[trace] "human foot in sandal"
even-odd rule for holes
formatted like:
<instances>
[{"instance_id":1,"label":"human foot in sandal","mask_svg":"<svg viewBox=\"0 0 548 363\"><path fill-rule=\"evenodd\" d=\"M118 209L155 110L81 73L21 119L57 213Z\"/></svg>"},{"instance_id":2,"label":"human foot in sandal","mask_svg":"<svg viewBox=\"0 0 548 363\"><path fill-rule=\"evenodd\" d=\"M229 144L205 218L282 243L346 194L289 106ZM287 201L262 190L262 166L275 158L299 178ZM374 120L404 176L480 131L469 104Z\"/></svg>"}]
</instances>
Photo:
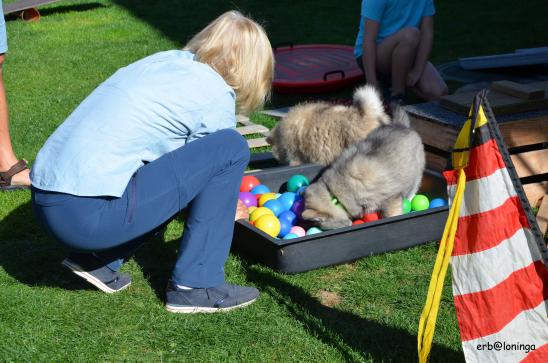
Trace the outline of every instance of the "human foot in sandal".
<instances>
[{"instance_id":1,"label":"human foot in sandal","mask_svg":"<svg viewBox=\"0 0 548 363\"><path fill-rule=\"evenodd\" d=\"M29 169L26 160L20 160L9 168L10 169L4 171L0 171L0 191L8 190L27 189L30 187Z\"/></svg>"}]
</instances>

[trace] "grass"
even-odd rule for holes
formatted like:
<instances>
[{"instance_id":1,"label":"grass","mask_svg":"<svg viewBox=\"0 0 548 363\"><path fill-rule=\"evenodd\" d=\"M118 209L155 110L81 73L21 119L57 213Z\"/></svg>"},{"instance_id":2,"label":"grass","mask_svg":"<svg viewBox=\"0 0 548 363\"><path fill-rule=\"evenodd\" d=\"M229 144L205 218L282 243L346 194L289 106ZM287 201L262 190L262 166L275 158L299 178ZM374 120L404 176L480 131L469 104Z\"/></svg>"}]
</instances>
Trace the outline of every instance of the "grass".
<instances>
[{"instance_id":1,"label":"grass","mask_svg":"<svg viewBox=\"0 0 548 363\"><path fill-rule=\"evenodd\" d=\"M132 274L134 281L129 290L112 296L95 291L59 266L65 252L34 223L28 192L0 193L0 361L79 361L304 362L386 361L403 362L415 360L417 323L424 301L437 246L433 243L403 251L365 258L350 264L320 269L297 275L284 275L231 254L226 269L229 281L258 286L262 292L260 299L248 308L225 314L187 316L167 313L163 307L163 289L174 259L182 227L182 221L172 222L164 236L145 245L123 269ZM41 9L42 19L39 23L8 21L9 49L4 71L10 109L12 137L18 155L32 161L49 135L92 90L118 68L153 52L182 46L189 37L222 11L237 8L264 22L273 44L290 40L296 43L353 43L359 14L359 1L242 1L226 2L217 0L201 1L88 0L84 1L62 1ZM450 61L460 56L480 55L548 44L548 34L535 31L545 22L542 0L533 0L520 7L510 0L474 2L469 0L438 2L436 41L432 59L437 63ZM457 362L463 360L448 278L444 290L431 361ZM274 122L266 116L253 115L255 121L271 126ZM284 98L273 100L281 106Z\"/></svg>"}]
</instances>

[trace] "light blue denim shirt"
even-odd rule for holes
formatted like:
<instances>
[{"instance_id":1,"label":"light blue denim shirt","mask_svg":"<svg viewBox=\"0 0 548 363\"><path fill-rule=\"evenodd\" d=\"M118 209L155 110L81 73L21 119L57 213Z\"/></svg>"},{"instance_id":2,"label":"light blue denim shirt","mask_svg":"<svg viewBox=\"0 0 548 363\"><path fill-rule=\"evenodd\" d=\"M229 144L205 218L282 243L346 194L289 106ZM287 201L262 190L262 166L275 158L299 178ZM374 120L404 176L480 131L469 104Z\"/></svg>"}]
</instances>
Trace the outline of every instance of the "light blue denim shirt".
<instances>
[{"instance_id":1,"label":"light blue denim shirt","mask_svg":"<svg viewBox=\"0 0 548 363\"><path fill-rule=\"evenodd\" d=\"M31 172L32 185L43 190L61 192L81 196L121 196L134 172L145 163L153 160L190 142L220 129L235 127L235 94L220 75L207 65L194 60L194 55L188 51L173 50L158 53L142 59L119 70L94 90L58 128L49 138L38 154Z\"/></svg>"}]
</instances>

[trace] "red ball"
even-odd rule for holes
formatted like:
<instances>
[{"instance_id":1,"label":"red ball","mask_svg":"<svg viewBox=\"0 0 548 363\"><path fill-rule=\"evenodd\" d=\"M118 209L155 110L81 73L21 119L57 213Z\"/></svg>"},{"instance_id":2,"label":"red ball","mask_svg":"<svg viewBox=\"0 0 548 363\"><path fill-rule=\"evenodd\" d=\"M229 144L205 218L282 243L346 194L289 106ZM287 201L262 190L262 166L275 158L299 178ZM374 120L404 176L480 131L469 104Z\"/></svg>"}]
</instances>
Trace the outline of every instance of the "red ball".
<instances>
[{"instance_id":1,"label":"red ball","mask_svg":"<svg viewBox=\"0 0 548 363\"><path fill-rule=\"evenodd\" d=\"M240 187L240 192L249 192L256 186L260 184L261 184L259 180L259 179L254 176L246 175L248 176L243 176Z\"/></svg>"},{"instance_id":2,"label":"red ball","mask_svg":"<svg viewBox=\"0 0 548 363\"><path fill-rule=\"evenodd\" d=\"M375 213L370 213L363 216L362 220L365 222L370 222L375 221L380 219L380 218L377 212L373 212Z\"/></svg>"},{"instance_id":3,"label":"red ball","mask_svg":"<svg viewBox=\"0 0 548 363\"><path fill-rule=\"evenodd\" d=\"M354 220L352 223L352 225L357 225L365 223L363 220Z\"/></svg>"}]
</instances>

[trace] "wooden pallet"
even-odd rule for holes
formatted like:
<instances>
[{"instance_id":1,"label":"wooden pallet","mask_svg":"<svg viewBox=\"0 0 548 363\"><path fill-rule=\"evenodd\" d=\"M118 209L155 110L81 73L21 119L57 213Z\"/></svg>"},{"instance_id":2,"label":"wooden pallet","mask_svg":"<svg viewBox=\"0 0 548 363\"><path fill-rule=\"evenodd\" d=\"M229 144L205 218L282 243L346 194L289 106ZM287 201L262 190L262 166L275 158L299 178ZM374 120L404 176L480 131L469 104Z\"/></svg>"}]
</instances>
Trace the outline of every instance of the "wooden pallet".
<instances>
[{"instance_id":1,"label":"wooden pallet","mask_svg":"<svg viewBox=\"0 0 548 363\"><path fill-rule=\"evenodd\" d=\"M248 145L250 149L253 149L266 146L270 146L269 145L265 138L269 135L269 129L262 125L253 123L247 116L241 115L237 115L237 123L242 126L239 126L235 129L243 136L257 134L261 136L247 139Z\"/></svg>"},{"instance_id":2,"label":"wooden pallet","mask_svg":"<svg viewBox=\"0 0 548 363\"><path fill-rule=\"evenodd\" d=\"M497 121L505 142L510 152L512 161L520 178L530 204L534 207L539 206L542 200L548 193L548 108L543 110L517 113L512 115L497 116ZM418 131L422 138L427 152L427 164L435 170L443 170L466 116L447 110L434 101L421 104L407 106L413 128Z\"/></svg>"}]
</instances>

